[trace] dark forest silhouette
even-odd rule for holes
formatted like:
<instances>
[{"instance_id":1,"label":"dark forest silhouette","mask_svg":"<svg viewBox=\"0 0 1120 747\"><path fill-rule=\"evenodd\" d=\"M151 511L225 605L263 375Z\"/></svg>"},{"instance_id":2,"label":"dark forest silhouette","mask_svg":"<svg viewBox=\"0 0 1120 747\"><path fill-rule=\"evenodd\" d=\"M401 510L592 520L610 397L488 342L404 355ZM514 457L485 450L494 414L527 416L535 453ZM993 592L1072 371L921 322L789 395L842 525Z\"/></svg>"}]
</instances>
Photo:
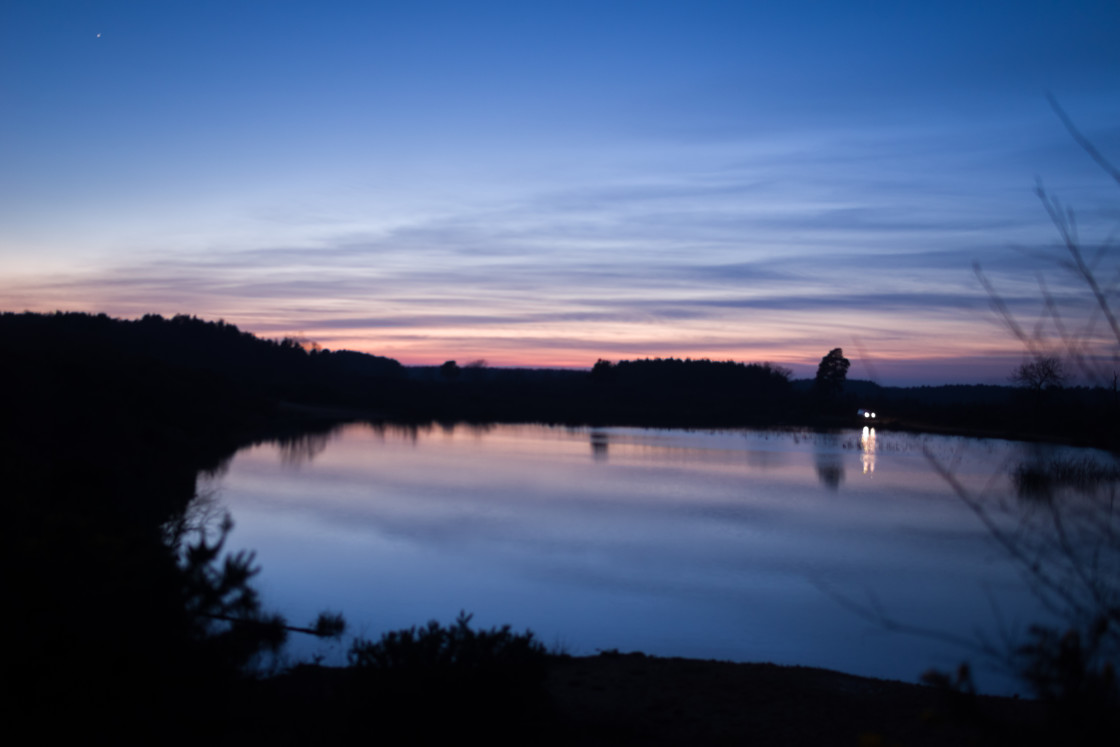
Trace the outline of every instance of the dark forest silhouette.
<instances>
[{"instance_id":1,"label":"dark forest silhouette","mask_svg":"<svg viewBox=\"0 0 1120 747\"><path fill-rule=\"evenodd\" d=\"M824 379L793 381L789 370L773 364L667 358L597 362L590 371L459 366L451 360L439 367L406 367L390 358L349 351L309 349L294 339L264 340L224 322L208 322L185 315L124 320L79 313L31 314L0 314L0 338L9 354L4 383L23 400L36 402L42 417L26 419L20 427L34 429L57 415L74 418L111 402L121 418L140 417L147 423L175 423L189 431L208 432L212 444L259 427L273 428L287 417L316 412L325 418L391 419L401 421L539 422L696 427L743 426L847 426L859 407L880 410L879 426L979 433L1108 445L1116 439L1114 421L1099 414L1118 410L1114 393L1102 387L1049 388L1042 402L1026 388L989 386L889 387L846 379L846 370L830 369Z\"/></svg>"}]
</instances>

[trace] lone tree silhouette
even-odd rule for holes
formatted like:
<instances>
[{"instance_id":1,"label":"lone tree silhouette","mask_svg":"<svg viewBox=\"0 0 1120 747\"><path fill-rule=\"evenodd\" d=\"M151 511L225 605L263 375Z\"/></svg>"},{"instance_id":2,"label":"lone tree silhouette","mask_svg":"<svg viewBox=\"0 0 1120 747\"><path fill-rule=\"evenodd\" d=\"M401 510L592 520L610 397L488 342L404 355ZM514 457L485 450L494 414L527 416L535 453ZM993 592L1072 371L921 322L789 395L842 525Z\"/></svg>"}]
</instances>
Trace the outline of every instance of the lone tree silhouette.
<instances>
[{"instance_id":1,"label":"lone tree silhouette","mask_svg":"<svg viewBox=\"0 0 1120 747\"><path fill-rule=\"evenodd\" d=\"M454 380L460 375L461 369L455 360L448 360L440 366L439 371L442 377L449 380Z\"/></svg>"},{"instance_id":2,"label":"lone tree silhouette","mask_svg":"<svg viewBox=\"0 0 1120 747\"><path fill-rule=\"evenodd\" d=\"M1065 382L1067 378L1062 360L1056 356L1040 356L1030 361L1023 363L1014 370L1010 377L1011 381L1038 394L1045 389L1060 388Z\"/></svg>"},{"instance_id":3,"label":"lone tree silhouette","mask_svg":"<svg viewBox=\"0 0 1120 747\"><path fill-rule=\"evenodd\" d=\"M816 390L822 394L831 397L838 395L843 389L851 362L843 356L842 348L835 348L822 358L816 374L815 385Z\"/></svg>"}]
</instances>

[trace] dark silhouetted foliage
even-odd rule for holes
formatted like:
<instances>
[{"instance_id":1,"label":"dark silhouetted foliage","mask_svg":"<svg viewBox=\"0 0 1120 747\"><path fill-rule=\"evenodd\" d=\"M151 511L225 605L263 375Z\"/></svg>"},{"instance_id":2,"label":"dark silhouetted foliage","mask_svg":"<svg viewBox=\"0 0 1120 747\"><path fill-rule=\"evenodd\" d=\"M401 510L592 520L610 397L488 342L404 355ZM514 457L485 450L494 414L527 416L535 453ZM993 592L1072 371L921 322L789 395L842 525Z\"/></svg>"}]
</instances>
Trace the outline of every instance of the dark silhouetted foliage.
<instances>
[{"instance_id":1,"label":"dark silhouetted foliage","mask_svg":"<svg viewBox=\"0 0 1120 747\"><path fill-rule=\"evenodd\" d=\"M348 656L354 673L354 693L361 705L377 706L381 711L375 734L406 735L410 741L459 738L463 733L483 733L503 743L522 741L546 712L543 685L548 654L531 632L513 633L508 626L478 631L470 627L471 616L462 612L453 624L445 627L433 620L427 625L386 633L375 643L358 638L352 645Z\"/></svg>"},{"instance_id":2,"label":"dark silhouetted foliage","mask_svg":"<svg viewBox=\"0 0 1120 747\"><path fill-rule=\"evenodd\" d=\"M439 367L440 373L445 379L452 380L456 379L459 375L461 370L455 360L448 360Z\"/></svg>"},{"instance_id":3,"label":"dark silhouetted foliage","mask_svg":"<svg viewBox=\"0 0 1120 747\"><path fill-rule=\"evenodd\" d=\"M198 472L215 468L251 435L276 425L278 396L307 371L308 353L289 345L258 340L222 323L208 324L189 317L149 317L131 322L84 314L0 314L0 340L6 352L0 382L7 396L0 414L0 469L5 474L4 509L19 535L5 545L5 562L13 572L6 599L13 610L9 632L18 643L5 663L6 678L16 686L8 707L44 741L52 741L53 730L78 724L89 734L103 734L116 744L192 742L237 718L235 694L244 686L249 663L280 645L286 633L281 619L263 613L251 583L255 572L250 555L225 552L226 526L213 533L194 532L182 514L195 496ZM260 386L252 386L254 372L263 372Z\"/></svg>"},{"instance_id":4,"label":"dark silhouetted foliage","mask_svg":"<svg viewBox=\"0 0 1120 747\"><path fill-rule=\"evenodd\" d=\"M827 353L822 359L818 367L815 378L815 388L821 394L828 397L836 397L843 391L851 361L844 357L842 348L835 348Z\"/></svg>"},{"instance_id":5,"label":"dark silhouetted foliage","mask_svg":"<svg viewBox=\"0 0 1120 747\"><path fill-rule=\"evenodd\" d=\"M608 382L614 379L615 370L614 366L611 362L604 359L598 359L592 367L590 374L591 379L598 382Z\"/></svg>"},{"instance_id":6,"label":"dark silhouetted foliage","mask_svg":"<svg viewBox=\"0 0 1120 747\"><path fill-rule=\"evenodd\" d=\"M509 675L519 679L523 676L537 674L547 652L544 646L534 638L533 633L513 634L509 626L487 630L475 630L470 627L471 615L462 612L452 625L444 626L433 620L425 627L414 627L386 633L375 643L360 638L352 644L349 655L351 665L360 670L405 670L411 673L424 673L424 676L454 672L491 671L502 676Z\"/></svg>"},{"instance_id":7,"label":"dark silhouetted foliage","mask_svg":"<svg viewBox=\"0 0 1120 747\"><path fill-rule=\"evenodd\" d=\"M312 626L315 635L321 638L329 638L340 639L344 633L347 627L344 617L341 613L333 613L324 611L318 615Z\"/></svg>"},{"instance_id":8,"label":"dark silhouetted foliage","mask_svg":"<svg viewBox=\"0 0 1120 747\"><path fill-rule=\"evenodd\" d=\"M1067 378L1061 359L1055 356L1041 356L1023 363L1012 372L1010 379L1013 383L1035 392L1040 392L1046 389L1062 388Z\"/></svg>"}]
</instances>

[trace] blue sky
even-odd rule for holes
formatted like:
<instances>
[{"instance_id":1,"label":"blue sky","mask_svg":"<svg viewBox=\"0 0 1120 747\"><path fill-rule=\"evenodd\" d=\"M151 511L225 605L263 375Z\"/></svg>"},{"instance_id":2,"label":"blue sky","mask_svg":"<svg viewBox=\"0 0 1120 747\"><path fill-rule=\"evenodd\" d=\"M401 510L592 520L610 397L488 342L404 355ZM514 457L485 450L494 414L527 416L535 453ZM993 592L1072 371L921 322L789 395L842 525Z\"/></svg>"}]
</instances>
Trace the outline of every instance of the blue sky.
<instances>
[{"instance_id":1,"label":"blue sky","mask_svg":"<svg viewBox=\"0 0 1120 747\"><path fill-rule=\"evenodd\" d=\"M889 382L1002 381L1022 353L992 313L971 265L978 260L1013 308L1027 320L1037 313L1039 270L1073 322L1085 311L1085 293L1049 259L1057 237L1035 194L1036 178L1077 211L1082 241L1092 249L1120 226L1117 187L1074 143L1045 99L1049 91L1103 152L1120 161L1120 2L782 2L5 2L0 19L0 310L79 309L130 317L150 312L220 318L267 337L300 334L330 347L362 349L416 363L485 358L495 365L590 365L599 357L688 356L783 362L806 374L831 347L842 346L854 359L853 374Z\"/></svg>"}]
</instances>

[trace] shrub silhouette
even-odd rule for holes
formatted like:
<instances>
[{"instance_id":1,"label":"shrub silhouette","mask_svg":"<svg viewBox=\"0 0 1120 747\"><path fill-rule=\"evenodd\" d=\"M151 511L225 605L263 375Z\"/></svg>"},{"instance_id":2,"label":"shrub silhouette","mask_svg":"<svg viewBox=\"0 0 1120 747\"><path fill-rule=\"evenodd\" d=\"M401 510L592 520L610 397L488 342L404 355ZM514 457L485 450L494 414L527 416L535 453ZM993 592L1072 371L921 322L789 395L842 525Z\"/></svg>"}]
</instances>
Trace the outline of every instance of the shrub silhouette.
<instances>
[{"instance_id":1,"label":"shrub silhouette","mask_svg":"<svg viewBox=\"0 0 1120 747\"><path fill-rule=\"evenodd\" d=\"M427 677L470 674L519 679L539 674L547 654L545 647L535 639L531 630L521 634L512 633L509 625L489 630L473 630L470 626L471 615L461 612L454 624L444 627L434 620L425 627L414 627L386 633L376 643L359 638L352 644L349 654L350 663L356 670L389 671L406 671Z\"/></svg>"},{"instance_id":2,"label":"shrub silhouette","mask_svg":"<svg viewBox=\"0 0 1120 747\"><path fill-rule=\"evenodd\" d=\"M471 616L462 611L454 623L445 627L433 620L426 625L385 633L376 643L361 638L353 642L349 654L357 708L377 706L381 714L376 733L384 737L386 732L424 739L462 736L465 730L478 730L499 741L517 741L526 730L532 730L546 711L543 684L548 653L532 632L513 633L508 625L488 630L475 630L470 627Z\"/></svg>"}]
</instances>

